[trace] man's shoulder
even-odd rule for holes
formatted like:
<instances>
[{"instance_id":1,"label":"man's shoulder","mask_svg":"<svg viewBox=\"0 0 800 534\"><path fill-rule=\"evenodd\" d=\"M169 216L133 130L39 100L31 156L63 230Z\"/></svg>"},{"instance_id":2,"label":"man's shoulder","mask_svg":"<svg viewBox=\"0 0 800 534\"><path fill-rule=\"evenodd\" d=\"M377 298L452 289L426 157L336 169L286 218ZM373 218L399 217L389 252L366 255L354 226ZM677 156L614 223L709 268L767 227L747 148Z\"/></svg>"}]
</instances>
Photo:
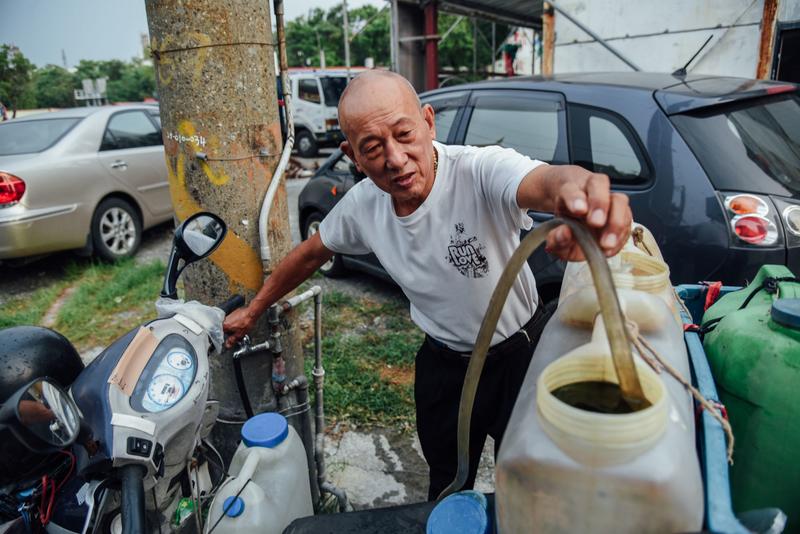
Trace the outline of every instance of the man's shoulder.
<instances>
[{"instance_id":1,"label":"man's shoulder","mask_svg":"<svg viewBox=\"0 0 800 534\"><path fill-rule=\"evenodd\" d=\"M443 144L437 144L443 151L445 156L453 160L469 159L486 157L490 157L501 154L508 149L506 149L498 145L489 145L483 146L465 145Z\"/></svg>"}]
</instances>

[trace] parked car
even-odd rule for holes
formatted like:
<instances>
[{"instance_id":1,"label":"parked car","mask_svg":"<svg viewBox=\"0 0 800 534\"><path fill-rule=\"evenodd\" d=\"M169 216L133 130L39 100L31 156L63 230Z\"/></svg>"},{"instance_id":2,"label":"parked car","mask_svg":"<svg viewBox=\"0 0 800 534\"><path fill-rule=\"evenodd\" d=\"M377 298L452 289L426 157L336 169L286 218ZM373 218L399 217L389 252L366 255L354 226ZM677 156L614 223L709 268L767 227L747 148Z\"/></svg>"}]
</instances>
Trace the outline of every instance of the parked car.
<instances>
[{"instance_id":1,"label":"parked car","mask_svg":"<svg viewBox=\"0 0 800 534\"><path fill-rule=\"evenodd\" d=\"M171 219L173 211L169 194L158 107L149 104L76 108L34 115L0 124L0 261L72 249L114 260L132 255L139 246L143 229Z\"/></svg>"},{"instance_id":2,"label":"parked car","mask_svg":"<svg viewBox=\"0 0 800 534\"><path fill-rule=\"evenodd\" d=\"M678 76L650 73L599 73L562 75L551 79L519 78L462 85L421 94L422 102L433 105L439 142L472 145L502 145L547 162L576 164L595 172L608 173L613 189L629 195L634 218L652 231L671 269L672 283L692 283L703 280L720 280L737 286L752 278L762 263L783 264L800 273L800 102L797 85L739 78L696 75ZM346 156L337 150L302 190L299 205L301 226L304 238L316 231L321 220L360 177L355 175ZM558 296L564 265L540 250L528 260L544 300ZM386 276L374 256L337 256L322 269L328 275L341 274L348 267ZM530 212L535 223L549 219L550 214Z\"/></svg>"}]
</instances>

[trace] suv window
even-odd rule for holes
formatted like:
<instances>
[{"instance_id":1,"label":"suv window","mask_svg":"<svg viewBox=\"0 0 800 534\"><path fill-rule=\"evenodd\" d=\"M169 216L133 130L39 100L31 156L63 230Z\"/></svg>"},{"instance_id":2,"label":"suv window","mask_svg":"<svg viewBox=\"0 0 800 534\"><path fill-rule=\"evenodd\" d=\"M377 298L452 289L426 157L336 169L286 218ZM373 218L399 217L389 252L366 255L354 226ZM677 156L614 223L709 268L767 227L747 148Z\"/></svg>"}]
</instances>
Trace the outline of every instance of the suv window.
<instances>
[{"instance_id":1,"label":"suv window","mask_svg":"<svg viewBox=\"0 0 800 534\"><path fill-rule=\"evenodd\" d=\"M614 184L623 185L638 184L650 178L649 168L641 150L636 136L627 123L616 114L602 110L585 106L571 104L569 108L570 114L570 137L573 163L593 172L606 173Z\"/></svg>"},{"instance_id":2,"label":"suv window","mask_svg":"<svg viewBox=\"0 0 800 534\"><path fill-rule=\"evenodd\" d=\"M298 97L302 100L318 104L321 102L319 90L317 83L315 79L300 79L298 86Z\"/></svg>"},{"instance_id":3,"label":"suv window","mask_svg":"<svg viewBox=\"0 0 800 534\"><path fill-rule=\"evenodd\" d=\"M458 92L456 93L451 93L438 97L423 100L423 104L430 104L433 108L435 113L434 117L436 132L436 140L442 143L447 143L458 112L460 108L465 102L467 92Z\"/></svg>"},{"instance_id":4,"label":"suv window","mask_svg":"<svg viewBox=\"0 0 800 534\"><path fill-rule=\"evenodd\" d=\"M114 114L109 121L103 139L100 150L124 149L162 145L162 136L153 123L143 112L133 111Z\"/></svg>"},{"instance_id":5,"label":"suv window","mask_svg":"<svg viewBox=\"0 0 800 534\"><path fill-rule=\"evenodd\" d=\"M795 95L783 95L770 98L750 99L724 106L716 106L670 117L684 139L694 152L714 186L719 190L746 191L786 196L800 195L800 98Z\"/></svg>"},{"instance_id":6,"label":"suv window","mask_svg":"<svg viewBox=\"0 0 800 534\"><path fill-rule=\"evenodd\" d=\"M342 153L341 157L334 163L333 167L333 171L337 172L348 173L348 175L351 171L350 168L351 162L350 158L346 154Z\"/></svg>"},{"instance_id":7,"label":"suv window","mask_svg":"<svg viewBox=\"0 0 800 534\"><path fill-rule=\"evenodd\" d=\"M472 104L473 108L463 144L477 146L499 145L513 149L532 158L548 162L566 161L565 129L563 107L560 96L553 94L537 93L530 91L494 91L490 93L473 95Z\"/></svg>"}]
</instances>

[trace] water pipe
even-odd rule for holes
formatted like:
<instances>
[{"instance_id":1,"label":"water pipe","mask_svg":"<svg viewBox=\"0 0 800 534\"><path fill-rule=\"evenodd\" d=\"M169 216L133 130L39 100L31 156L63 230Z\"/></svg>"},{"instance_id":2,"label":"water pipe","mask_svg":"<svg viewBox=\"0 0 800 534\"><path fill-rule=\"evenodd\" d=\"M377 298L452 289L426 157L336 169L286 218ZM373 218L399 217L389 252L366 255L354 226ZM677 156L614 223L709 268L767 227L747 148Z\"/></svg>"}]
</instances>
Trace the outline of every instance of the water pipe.
<instances>
[{"instance_id":1,"label":"water pipe","mask_svg":"<svg viewBox=\"0 0 800 534\"><path fill-rule=\"evenodd\" d=\"M312 372L315 389L315 426L314 455L316 466L317 481L320 491L328 493L336 497L341 512L345 511L350 507L345 491L340 489L325 479L326 472L324 456L325 435L324 398L324 379L325 373L322 363L322 353L321 349L322 341L322 301L321 288L315 285L305 292L290 298L279 304L282 313L287 312L298 305L313 298L314 302L314 319L315 323L314 342L315 363ZM307 378L303 376L307 388ZM291 387L292 381L286 386ZM290 390L285 388L284 393ZM298 405L303 403L298 401Z\"/></svg>"},{"instance_id":2,"label":"water pipe","mask_svg":"<svg viewBox=\"0 0 800 534\"><path fill-rule=\"evenodd\" d=\"M571 219L555 218L540 225L526 236L509 260L494 290L481 325L469 363L460 400L457 437L458 449L458 467L456 476L453 481L439 496L439 500L461 489L468 478L469 466L469 443L472 409L481 373L496 326L510 290L527 259L546 239L550 231L563 224L569 227L587 259L598 296L598 300L622 396L635 411L646 401L635 367L629 340L625 328L625 323L606 258L593 237L583 224Z\"/></svg>"},{"instance_id":3,"label":"water pipe","mask_svg":"<svg viewBox=\"0 0 800 534\"><path fill-rule=\"evenodd\" d=\"M268 237L268 222L271 208L277 191L283 177L290 158L294 142L294 126L291 102L291 87L288 76L288 63L286 51L286 42L284 26L284 9L283 0L274 0L274 9L276 20L278 43L279 69L283 94L284 108L286 120L286 138L280 159L271 180L261 208L258 225L260 245L260 254L266 272L270 270L271 252Z\"/></svg>"}]
</instances>

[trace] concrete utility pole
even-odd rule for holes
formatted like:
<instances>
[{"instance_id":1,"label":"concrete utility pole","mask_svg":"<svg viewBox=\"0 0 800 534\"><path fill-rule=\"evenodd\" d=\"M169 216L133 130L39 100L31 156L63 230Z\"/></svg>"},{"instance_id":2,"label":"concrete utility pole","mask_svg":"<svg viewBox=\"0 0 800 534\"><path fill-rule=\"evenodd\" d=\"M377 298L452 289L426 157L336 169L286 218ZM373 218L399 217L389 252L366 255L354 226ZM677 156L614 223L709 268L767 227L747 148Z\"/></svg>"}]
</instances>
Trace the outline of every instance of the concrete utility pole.
<instances>
[{"instance_id":1,"label":"concrete utility pole","mask_svg":"<svg viewBox=\"0 0 800 534\"><path fill-rule=\"evenodd\" d=\"M207 209L221 216L228 225L228 235L219 249L207 260L188 267L184 277L186 298L212 304L222 301L234 293L241 293L249 299L262 285L263 273L259 252L259 207L281 154L282 142L277 107L274 48L268 2L261 0L145 0L159 95L169 187L178 222L196 212ZM245 418L234 376L231 354L227 352L210 359L211 388L210 397L221 402L220 419L238 421ZM254 412L274 411L277 405L272 386L272 358L268 352L257 353L242 360L245 382ZM280 185L267 227L274 261L284 258L291 246L285 187ZM303 372L303 357L298 336L289 330L282 340L287 375L291 377ZM239 438L240 424L217 424L211 437L228 461ZM267 322L263 321L250 333L255 343L266 340Z\"/></svg>"}]
</instances>

